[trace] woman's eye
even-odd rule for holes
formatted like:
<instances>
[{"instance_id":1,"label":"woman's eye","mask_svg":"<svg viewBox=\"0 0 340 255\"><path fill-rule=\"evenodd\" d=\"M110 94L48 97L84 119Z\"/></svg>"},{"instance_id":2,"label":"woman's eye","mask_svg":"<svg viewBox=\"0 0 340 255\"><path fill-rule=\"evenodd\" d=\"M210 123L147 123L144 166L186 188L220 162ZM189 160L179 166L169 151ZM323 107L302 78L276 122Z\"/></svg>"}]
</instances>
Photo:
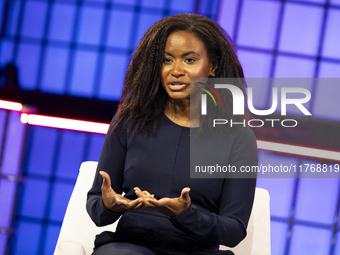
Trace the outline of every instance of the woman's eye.
<instances>
[{"instance_id":1,"label":"woman's eye","mask_svg":"<svg viewBox=\"0 0 340 255\"><path fill-rule=\"evenodd\" d=\"M164 61L166 63L170 63L171 61L171 59L167 58L165 58Z\"/></svg>"},{"instance_id":2,"label":"woman's eye","mask_svg":"<svg viewBox=\"0 0 340 255\"><path fill-rule=\"evenodd\" d=\"M193 58L189 58L184 61L190 64L194 63L196 60Z\"/></svg>"}]
</instances>

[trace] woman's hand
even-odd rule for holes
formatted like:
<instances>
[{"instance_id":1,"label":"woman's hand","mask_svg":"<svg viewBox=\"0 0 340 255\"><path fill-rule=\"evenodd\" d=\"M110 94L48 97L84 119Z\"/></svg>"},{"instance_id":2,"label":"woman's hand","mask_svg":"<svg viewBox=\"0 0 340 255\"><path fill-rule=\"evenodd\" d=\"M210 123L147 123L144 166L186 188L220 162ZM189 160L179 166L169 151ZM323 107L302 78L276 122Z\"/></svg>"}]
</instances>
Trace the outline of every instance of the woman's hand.
<instances>
[{"instance_id":1,"label":"woman's hand","mask_svg":"<svg viewBox=\"0 0 340 255\"><path fill-rule=\"evenodd\" d=\"M181 195L180 197L176 198L167 198L169 197L162 198L158 200L152 195L147 191L141 191L137 186L134 190L138 197L142 199L145 206L148 207L157 209L160 212L164 214L169 217L173 217L177 215L189 207L191 203L191 199L189 195L190 188L187 187L182 190Z\"/></svg>"},{"instance_id":2,"label":"woman's hand","mask_svg":"<svg viewBox=\"0 0 340 255\"><path fill-rule=\"evenodd\" d=\"M111 181L110 177L106 172L102 171L99 172L103 179L103 183L101 188L102 194L102 198L105 208L114 212L123 212L127 210L137 209L143 206L143 199L139 198L136 199L132 201L126 198L120 194L115 193L111 186Z\"/></svg>"}]
</instances>

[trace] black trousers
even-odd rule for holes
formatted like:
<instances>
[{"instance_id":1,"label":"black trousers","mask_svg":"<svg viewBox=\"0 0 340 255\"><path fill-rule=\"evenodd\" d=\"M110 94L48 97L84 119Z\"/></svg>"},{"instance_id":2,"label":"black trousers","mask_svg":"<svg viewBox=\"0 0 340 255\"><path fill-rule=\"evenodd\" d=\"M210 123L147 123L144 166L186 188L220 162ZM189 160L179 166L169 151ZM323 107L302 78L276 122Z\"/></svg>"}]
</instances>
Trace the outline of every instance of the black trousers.
<instances>
[{"instance_id":1,"label":"black trousers","mask_svg":"<svg viewBox=\"0 0 340 255\"><path fill-rule=\"evenodd\" d=\"M105 244L95 249L92 255L161 255L165 254L178 255L184 255L184 253L174 252L156 252L156 253L147 248L142 246L129 243L121 242L114 242L116 243L111 243ZM234 255L234 253L230 251L214 251L212 252L201 252L189 253L192 255Z\"/></svg>"}]
</instances>

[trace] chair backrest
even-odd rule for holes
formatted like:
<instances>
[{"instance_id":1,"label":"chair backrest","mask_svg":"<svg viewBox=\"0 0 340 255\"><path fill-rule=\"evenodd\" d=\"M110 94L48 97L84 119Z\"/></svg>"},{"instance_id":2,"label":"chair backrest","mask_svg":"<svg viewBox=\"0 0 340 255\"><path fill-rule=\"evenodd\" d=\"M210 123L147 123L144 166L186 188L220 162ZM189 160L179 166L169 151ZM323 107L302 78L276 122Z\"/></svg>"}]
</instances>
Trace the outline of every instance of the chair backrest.
<instances>
[{"instance_id":1,"label":"chair backrest","mask_svg":"<svg viewBox=\"0 0 340 255\"><path fill-rule=\"evenodd\" d=\"M270 232L270 199L268 191L264 189L260 188L256 188L254 202L251 215L249 221L247 229L247 234L246 238L242 241L234 248L229 248L221 246L220 245L220 249L229 249L233 251L236 255L245 255L249 254L254 255L271 255Z\"/></svg>"},{"instance_id":2,"label":"chair backrest","mask_svg":"<svg viewBox=\"0 0 340 255\"><path fill-rule=\"evenodd\" d=\"M98 227L93 223L86 210L86 206L87 192L92 186L97 165L97 162L90 161L86 162L83 162L80 168L76 183L70 199L68 205L64 218L54 255L64 255L68 254L79 255L90 255L93 251L95 235L107 230L115 231L116 224L109 225L104 227ZM69 250L72 249L72 252Z\"/></svg>"},{"instance_id":3,"label":"chair backrest","mask_svg":"<svg viewBox=\"0 0 340 255\"><path fill-rule=\"evenodd\" d=\"M96 170L97 162L83 162L80 168L78 177L65 214L54 255L88 255L92 253L94 244L95 235L100 233L106 230L115 231L117 222L111 225L103 227L97 227L92 221L87 213L85 208L87 191L91 188ZM237 246L231 249L237 255L270 255L270 225L269 202L269 195L267 191L263 189L256 188L254 204L247 231L247 237ZM220 246L221 250L230 248Z\"/></svg>"}]
</instances>

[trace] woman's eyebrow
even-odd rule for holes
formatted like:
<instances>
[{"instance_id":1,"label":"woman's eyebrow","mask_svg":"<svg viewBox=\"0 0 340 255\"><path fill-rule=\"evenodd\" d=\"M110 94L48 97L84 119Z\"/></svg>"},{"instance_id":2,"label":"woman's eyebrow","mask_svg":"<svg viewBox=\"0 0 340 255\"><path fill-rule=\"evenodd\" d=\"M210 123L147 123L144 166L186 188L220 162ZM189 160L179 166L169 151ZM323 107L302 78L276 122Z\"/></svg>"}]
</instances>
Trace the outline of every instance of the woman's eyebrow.
<instances>
[{"instance_id":1,"label":"woman's eyebrow","mask_svg":"<svg viewBox=\"0 0 340 255\"><path fill-rule=\"evenodd\" d=\"M188 55L193 54L199 56L200 56L200 54L194 51L190 51L185 53L184 54L183 52L182 57L184 57ZM170 55L172 57L174 57L171 53L167 52L165 52L165 54Z\"/></svg>"}]
</instances>

